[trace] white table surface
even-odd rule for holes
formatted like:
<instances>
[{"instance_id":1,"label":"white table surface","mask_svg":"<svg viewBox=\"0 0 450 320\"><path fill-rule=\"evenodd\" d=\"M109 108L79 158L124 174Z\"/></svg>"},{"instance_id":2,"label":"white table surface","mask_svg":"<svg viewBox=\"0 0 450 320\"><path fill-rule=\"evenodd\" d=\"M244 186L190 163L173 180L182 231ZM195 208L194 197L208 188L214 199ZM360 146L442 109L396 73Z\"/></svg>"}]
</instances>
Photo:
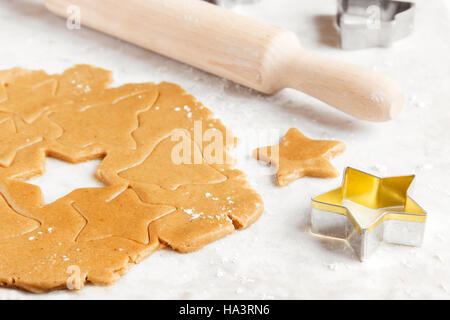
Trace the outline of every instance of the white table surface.
<instances>
[{"instance_id":1,"label":"white table surface","mask_svg":"<svg viewBox=\"0 0 450 320\"><path fill-rule=\"evenodd\" d=\"M264 0L259 4L236 7L236 11L293 30L307 49L324 55L369 66L388 74L400 83L407 97L407 105L398 120L380 124L372 124L355 120L299 92L286 90L273 96L266 96L89 29L67 30L65 21L47 12L40 1L22 0L2 0L0 4L0 70L17 66L59 72L77 63L87 63L113 70L118 83L163 80L178 83L200 100L244 141L238 152L239 165L248 175L254 187L264 198L266 210L258 222L245 231L237 232L194 253L185 255L168 250L159 251L135 267L118 282L108 287L88 286L80 292L62 291L39 295L8 289L0 289L0 299L31 298L89 298L214 299L383 298L450 298L450 21L448 1L442 0L418 1L414 35L396 43L391 49L370 49L359 51L343 51L337 48L337 34L332 24L336 8L335 0L310 1ZM429 213L424 244L421 248L384 245L365 263L360 263L344 242L328 241L311 235L309 231L310 198L340 185L341 178L326 180L307 178L299 180L284 188L275 187L269 169L247 158L251 148L270 143L270 136L251 142L249 129L275 133L280 137L289 127L296 127L312 138L335 138L345 142L348 150L333 161L338 170L351 166L384 176L417 173L414 197ZM90 175L98 163L87 163L77 172L52 160L47 167L49 174L35 182L44 186L46 200L50 201L77 187L94 186L98 184ZM79 172L87 173L75 180Z\"/></svg>"}]
</instances>

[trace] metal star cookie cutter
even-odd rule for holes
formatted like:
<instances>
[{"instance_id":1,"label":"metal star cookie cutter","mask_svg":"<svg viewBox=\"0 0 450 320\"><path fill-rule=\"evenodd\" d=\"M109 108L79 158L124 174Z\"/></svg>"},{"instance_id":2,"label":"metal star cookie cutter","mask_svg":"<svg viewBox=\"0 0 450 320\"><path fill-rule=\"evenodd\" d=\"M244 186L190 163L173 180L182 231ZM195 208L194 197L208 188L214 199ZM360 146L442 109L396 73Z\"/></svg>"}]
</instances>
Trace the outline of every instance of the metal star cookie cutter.
<instances>
[{"instance_id":1,"label":"metal star cookie cutter","mask_svg":"<svg viewBox=\"0 0 450 320\"><path fill-rule=\"evenodd\" d=\"M412 33L414 25L415 4L410 2L385 0L338 0L337 24L340 30L340 45L343 50L354 50L372 47L389 47L394 42L407 36Z\"/></svg>"},{"instance_id":2,"label":"metal star cookie cutter","mask_svg":"<svg viewBox=\"0 0 450 320\"><path fill-rule=\"evenodd\" d=\"M366 260L377 248L383 242L402 245L420 246L423 241L427 213L408 195L415 175L382 178L351 168L346 168L343 180L342 186L312 199L311 220L311 230L313 234L346 240L362 261Z\"/></svg>"}]
</instances>

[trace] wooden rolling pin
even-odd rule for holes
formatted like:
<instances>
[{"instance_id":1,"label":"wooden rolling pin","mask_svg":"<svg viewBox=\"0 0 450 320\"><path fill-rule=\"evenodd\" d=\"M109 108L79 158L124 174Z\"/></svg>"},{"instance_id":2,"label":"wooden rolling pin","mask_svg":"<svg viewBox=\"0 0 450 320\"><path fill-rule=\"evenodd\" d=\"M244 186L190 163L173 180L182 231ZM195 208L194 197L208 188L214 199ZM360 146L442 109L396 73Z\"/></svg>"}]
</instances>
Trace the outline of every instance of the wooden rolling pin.
<instances>
[{"instance_id":1,"label":"wooden rolling pin","mask_svg":"<svg viewBox=\"0 0 450 320\"><path fill-rule=\"evenodd\" d=\"M60 16L68 17L74 5L79 7L82 24L180 61L270 95L284 88L297 89L357 118L372 121L385 121L394 118L401 110L403 103L403 96L397 84L387 77L368 68L332 60L312 54L302 49L295 34L283 29L247 18L206 2L196 0L45 0L47 8Z\"/></svg>"}]
</instances>

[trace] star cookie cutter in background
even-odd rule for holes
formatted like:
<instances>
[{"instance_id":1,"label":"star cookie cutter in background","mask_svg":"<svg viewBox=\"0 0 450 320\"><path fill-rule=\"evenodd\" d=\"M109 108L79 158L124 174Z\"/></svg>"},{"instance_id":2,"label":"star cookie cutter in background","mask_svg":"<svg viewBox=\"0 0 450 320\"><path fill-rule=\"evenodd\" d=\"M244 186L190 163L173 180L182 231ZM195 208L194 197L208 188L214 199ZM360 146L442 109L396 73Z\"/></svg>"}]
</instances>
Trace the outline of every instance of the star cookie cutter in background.
<instances>
[{"instance_id":1,"label":"star cookie cutter in background","mask_svg":"<svg viewBox=\"0 0 450 320\"><path fill-rule=\"evenodd\" d=\"M346 168L342 186L312 199L311 220L311 230L314 234L341 239L345 239L362 261L366 260L382 242L413 246L420 246L423 241L427 213L407 194L415 177L414 175L383 178L380 178L352 168Z\"/></svg>"},{"instance_id":2,"label":"star cookie cutter in background","mask_svg":"<svg viewBox=\"0 0 450 320\"><path fill-rule=\"evenodd\" d=\"M390 47L392 43L405 37L412 33L414 26L415 4L410 2L385 0L338 0L337 25L340 31L340 45L343 50L354 50L372 47Z\"/></svg>"}]
</instances>

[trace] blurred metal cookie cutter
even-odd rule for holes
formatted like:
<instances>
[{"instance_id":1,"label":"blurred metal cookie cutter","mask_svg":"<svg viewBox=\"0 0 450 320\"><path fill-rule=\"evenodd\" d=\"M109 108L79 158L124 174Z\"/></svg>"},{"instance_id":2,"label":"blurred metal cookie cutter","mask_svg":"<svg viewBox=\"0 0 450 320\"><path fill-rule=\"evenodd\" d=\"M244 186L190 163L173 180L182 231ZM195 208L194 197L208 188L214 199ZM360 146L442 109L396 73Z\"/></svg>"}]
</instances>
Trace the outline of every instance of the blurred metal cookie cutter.
<instances>
[{"instance_id":1,"label":"blurred metal cookie cutter","mask_svg":"<svg viewBox=\"0 0 450 320\"><path fill-rule=\"evenodd\" d=\"M405 176L382 178L351 168L346 168L342 186L312 199L311 218L311 232L323 236L346 240L361 260L366 260L382 242L388 243L413 246L420 246L423 241L427 214L408 194L415 176Z\"/></svg>"},{"instance_id":2,"label":"blurred metal cookie cutter","mask_svg":"<svg viewBox=\"0 0 450 320\"><path fill-rule=\"evenodd\" d=\"M387 47L391 46L393 42L403 38L412 33L414 26L415 4L410 2L385 0L338 0L337 24L340 31L340 45L343 50L353 50L374 47Z\"/></svg>"}]
</instances>

